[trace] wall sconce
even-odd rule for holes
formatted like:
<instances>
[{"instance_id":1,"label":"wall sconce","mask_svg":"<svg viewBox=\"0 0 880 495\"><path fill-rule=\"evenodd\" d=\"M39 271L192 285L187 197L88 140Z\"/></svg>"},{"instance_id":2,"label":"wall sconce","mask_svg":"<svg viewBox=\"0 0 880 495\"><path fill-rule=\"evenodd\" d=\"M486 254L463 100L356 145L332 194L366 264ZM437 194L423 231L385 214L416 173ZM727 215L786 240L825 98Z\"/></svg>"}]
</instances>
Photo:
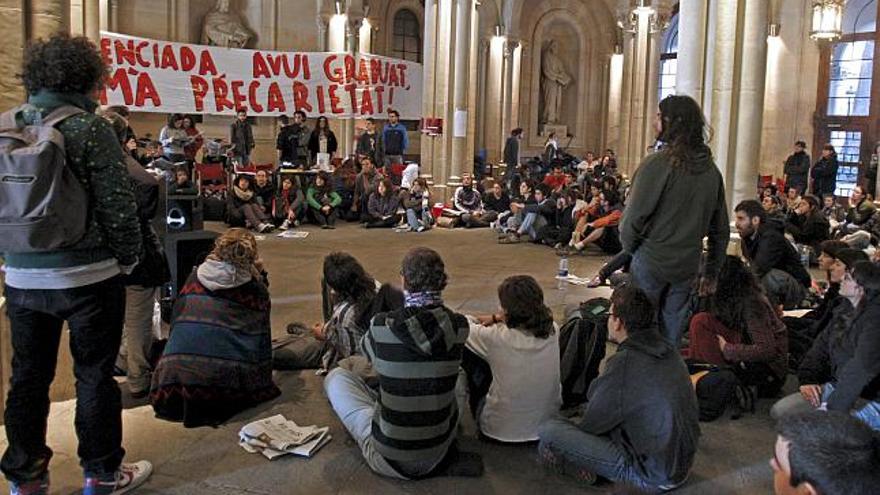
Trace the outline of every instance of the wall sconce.
<instances>
[{"instance_id":1,"label":"wall sconce","mask_svg":"<svg viewBox=\"0 0 880 495\"><path fill-rule=\"evenodd\" d=\"M813 0L812 9L812 20L810 37L817 41L833 41L842 35L843 0Z\"/></svg>"},{"instance_id":2,"label":"wall sconce","mask_svg":"<svg viewBox=\"0 0 880 495\"><path fill-rule=\"evenodd\" d=\"M781 35L779 34L780 28L780 24L776 23L770 23L768 29L768 36L771 37L778 37Z\"/></svg>"}]
</instances>

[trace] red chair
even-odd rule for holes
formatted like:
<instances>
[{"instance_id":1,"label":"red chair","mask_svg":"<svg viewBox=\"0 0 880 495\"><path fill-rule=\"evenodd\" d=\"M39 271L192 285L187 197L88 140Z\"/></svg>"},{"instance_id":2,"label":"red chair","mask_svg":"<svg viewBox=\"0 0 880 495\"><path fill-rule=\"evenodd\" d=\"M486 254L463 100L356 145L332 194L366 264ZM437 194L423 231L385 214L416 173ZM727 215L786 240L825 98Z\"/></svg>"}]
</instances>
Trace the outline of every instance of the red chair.
<instances>
[{"instance_id":1,"label":"red chair","mask_svg":"<svg viewBox=\"0 0 880 495\"><path fill-rule=\"evenodd\" d=\"M196 178L200 193L204 194L227 190L227 175L221 163L195 163Z\"/></svg>"}]
</instances>

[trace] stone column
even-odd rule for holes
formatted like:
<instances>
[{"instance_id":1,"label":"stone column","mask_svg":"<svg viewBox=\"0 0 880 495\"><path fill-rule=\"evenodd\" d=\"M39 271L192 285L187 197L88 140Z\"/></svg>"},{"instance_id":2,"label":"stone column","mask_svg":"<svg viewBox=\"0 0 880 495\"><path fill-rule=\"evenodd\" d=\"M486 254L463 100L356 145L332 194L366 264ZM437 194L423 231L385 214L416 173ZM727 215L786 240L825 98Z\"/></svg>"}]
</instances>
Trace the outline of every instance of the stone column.
<instances>
[{"instance_id":1,"label":"stone column","mask_svg":"<svg viewBox=\"0 0 880 495\"><path fill-rule=\"evenodd\" d=\"M512 113L514 106L513 97L514 53L520 41L508 38L504 43L503 50L502 78L501 124L500 129L495 130L498 135L501 150L512 127ZM504 157L499 156L499 160Z\"/></svg>"},{"instance_id":2,"label":"stone column","mask_svg":"<svg viewBox=\"0 0 880 495\"><path fill-rule=\"evenodd\" d=\"M437 0L426 0L425 5L423 52L423 92L422 117L429 117L433 115L435 96L434 86L436 77L436 45L435 40L437 33ZM434 139L423 135L420 141L420 170L421 174L429 183L433 183L433 168L434 164L433 153Z\"/></svg>"},{"instance_id":3,"label":"stone column","mask_svg":"<svg viewBox=\"0 0 880 495\"><path fill-rule=\"evenodd\" d=\"M702 103L704 87L703 83L706 42L706 27L708 8L706 0L681 0L680 5L678 25L679 33L679 43L677 63L676 86L676 94L681 95L688 95L695 99L698 103Z\"/></svg>"},{"instance_id":4,"label":"stone column","mask_svg":"<svg viewBox=\"0 0 880 495\"><path fill-rule=\"evenodd\" d=\"M346 26L346 50L351 54L356 57L358 56L360 44L359 40L360 28L364 18L350 14ZM355 133L355 117L346 119L343 123L343 138L344 142L341 150L344 154L343 158L350 156L354 153L355 149L354 145ZM355 113L357 109L353 107L352 112Z\"/></svg>"},{"instance_id":5,"label":"stone column","mask_svg":"<svg viewBox=\"0 0 880 495\"><path fill-rule=\"evenodd\" d=\"M13 75L21 72L23 53L22 47L27 43L27 27L29 23L26 14L26 6L24 0L4 0L0 5L0 29L4 34L5 48L0 53L0 72L5 75L0 78L0 105L4 109L11 108L23 102L25 94L20 80Z\"/></svg>"},{"instance_id":6,"label":"stone column","mask_svg":"<svg viewBox=\"0 0 880 495\"><path fill-rule=\"evenodd\" d=\"M100 4L101 0L84 0L83 3L84 27L84 35L90 39L97 42L100 38L101 23L100 8Z\"/></svg>"},{"instance_id":7,"label":"stone column","mask_svg":"<svg viewBox=\"0 0 880 495\"><path fill-rule=\"evenodd\" d=\"M479 94L475 108L479 107L482 111L477 112L479 119L476 123L477 132L476 141L476 146L486 150L487 146L486 130L488 109L487 92L489 72L488 72L490 52L490 44L488 40L484 38L478 41L478 74Z\"/></svg>"},{"instance_id":8,"label":"stone column","mask_svg":"<svg viewBox=\"0 0 880 495\"><path fill-rule=\"evenodd\" d=\"M451 156L449 162L449 174L447 180L447 186L451 189L461 184L461 175L463 171L468 171L465 166L472 158L467 156L467 125L464 129L464 135L456 135L455 122L460 115L464 115L467 123L469 92L471 41L472 37L471 16L473 8L473 0L456 0L454 67L453 106L453 122L449 122L448 129L452 137L451 141Z\"/></svg>"},{"instance_id":9,"label":"stone column","mask_svg":"<svg viewBox=\"0 0 880 495\"><path fill-rule=\"evenodd\" d=\"M68 32L70 25L70 17L69 13L70 9L69 0L26 0L12 3L24 4L28 5L27 31L29 39L45 38L60 32Z\"/></svg>"},{"instance_id":10,"label":"stone column","mask_svg":"<svg viewBox=\"0 0 880 495\"><path fill-rule=\"evenodd\" d=\"M429 116L443 119L443 134L434 138L427 138L433 141L433 162L432 171L436 196L446 198L451 191L447 186L450 176L451 168L453 111L454 105L454 79L457 72L467 68L460 68L454 66L454 53L456 45L461 41L468 42L464 40L455 39L455 0L437 0L436 20L434 78L434 106Z\"/></svg>"},{"instance_id":11,"label":"stone column","mask_svg":"<svg viewBox=\"0 0 880 495\"><path fill-rule=\"evenodd\" d=\"M714 43L713 83L711 114L710 122L714 132L712 144L715 159L725 181L729 200L732 179L734 146L736 114L735 106L737 23L739 0L729 0L718 4L715 19L716 25L712 38Z\"/></svg>"},{"instance_id":12,"label":"stone column","mask_svg":"<svg viewBox=\"0 0 880 495\"><path fill-rule=\"evenodd\" d=\"M617 152L619 163L619 169L631 175L635 168L628 156L628 150L631 137L631 125L630 118L633 110L632 105L633 78L635 36L631 33L624 33L623 48L623 61L622 78L621 101L619 117L619 140Z\"/></svg>"},{"instance_id":13,"label":"stone column","mask_svg":"<svg viewBox=\"0 0 880 495\"><path fill-rule=\"evenodd\" d=\"M654 122L656 113L658 109L659 76L661 43L663 31L658 28L652 26L649 36L649 47L647 61L647 67L645 83L645 97L644 120L641 143L639 143L638 154L639 160L647 154L649 148L656 140L656 133L654 129Z\"/></svg>"},{"instance_id":14,"label":"stone column","mask_svg":"<svg viewBox=\"0 0 880 495\"><path fill-rule=\"evenodd\" d=\"M651 16L644 12L636 16L636 32L634 38L632 76L631 96L632 100L631 107L631 112L628 125L631 126L630 136L625 153L625 161L628 170L634 171L645 152L645 140L644 131L646 123L646 119L648 92L655 89L648 87L648 80L651 43Z\"/></svg>"},{"instance_id":15,"label":"stone column","mask_svg":"<svg viewBox=\"0 0 880 495\"><path fill-rule=\"evenodd\" d=\"M328 28L329 20L327 16L321 15L316 16L318 51L327 51L328 42L327 37Z\"/></svg>"},{"instance_id":16,"label":"stone column","mask_svg":"<svg viewBox=\"0 0 880 495\"><path fill-rule=\"evenodd\" d=\"M744 8L744 19L742 31L742 55L738 95L739 110L737 114L734 165L735 172L732 188L733 195L729 200L729 205L733 207L742 200L751 198L755 195L761 151L761 142L767 62L767 40L768 2L761 0L745 0L743 4Z\"/></svg>"}]
</instances>

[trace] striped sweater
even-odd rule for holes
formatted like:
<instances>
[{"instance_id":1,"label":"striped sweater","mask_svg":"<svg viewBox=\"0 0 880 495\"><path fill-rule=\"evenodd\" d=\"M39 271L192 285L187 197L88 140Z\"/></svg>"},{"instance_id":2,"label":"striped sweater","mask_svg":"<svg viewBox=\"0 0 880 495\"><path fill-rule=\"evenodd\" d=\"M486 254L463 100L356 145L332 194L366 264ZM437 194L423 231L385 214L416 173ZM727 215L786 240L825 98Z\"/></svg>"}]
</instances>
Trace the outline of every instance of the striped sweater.
<instances>
[{"instance_id":1,"label":"striped sweater","mask_svg":"<svg viewBox=\"0 0 880 495\"><path fill-rule=\"evenodd\" d=\"M466 318L442 306L409 307L376 315L364 340L364 349L379 376L380 391L378 405L372 421L372 435L376 442L377 451L404 475L423 475L442 460L454 438L458 419L455 389L464 343L467 339L469 328Z\"/></svg>"}]
</instances>

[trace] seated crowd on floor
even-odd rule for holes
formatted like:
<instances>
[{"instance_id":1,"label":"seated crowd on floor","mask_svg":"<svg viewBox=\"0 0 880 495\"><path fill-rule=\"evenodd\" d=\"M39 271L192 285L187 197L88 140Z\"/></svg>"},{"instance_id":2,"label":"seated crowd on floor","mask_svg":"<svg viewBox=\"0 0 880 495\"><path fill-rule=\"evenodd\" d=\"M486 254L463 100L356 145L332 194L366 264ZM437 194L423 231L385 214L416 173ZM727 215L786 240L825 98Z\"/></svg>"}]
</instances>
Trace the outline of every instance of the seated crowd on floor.
<instances>
[{"instance_id":1,"label":"seated crowd on floor","mask_svg":"<svg viewBox=\"0 0 880 495\"><path fill-rule=\"evenodd\" d=\"M380 135L372 121L358 147L362 160L319 172L306 184L262 170L236 176L228 199L231 228L217 238L210 253L182 283L171 310L171 334L155 366L147 356L157 289L169 281L168 264L152 226L160 183L135 158L124 107L96 116L93 95L106 71L100 55L87 39L58 36L29 46L22 75L32 107L10 118L34 129L53 124L65 140L66 163L82 198L86 230L74 243L46 246L44 238L30 237L25 250L4 248L5 294L14 354L5 418L8 447L0 465L14 495L47 495L52 451L46 443L49 397L62 330L66 321L77 379L76 427L86 495L124 494L145 482L153 470L150 462L123 463L121 393L112 376L115 362L125 365L130 395L149 398L157 417L192 427L219 425L245 410L281 396L272 370L318 369L329 403L374 473L401 480L482 475L482 458L460 446L462 418L472 417L479 441L527 445L547 468L586 486L605 480L652 492L673 490L686 484L698 453L702 422L754 412L754 400L774 399L771 415L779 421L771 465L776 493L852 494L876 492L880 477L880 265L866 251L875 253L877 213L865 190L857 186L844 213L831 202L800 194L811 182L786 166L792 187L785 198L762 192L762 202L746 199L733 207L743 256L724 255L730 235L723 183L703 138L705 123L695 100L673 95L660 102L657 151L645 158L631 188L617 172L610 149L601 161L588 157L569 171L553 138L547 141L545 165L509 167L498 181L483 181L464 173L450 203L434 218L429 189L415 164L401 167L408 140L395 114ZM413 247L401 258L400 285L378 281L350 253L332 252L322 260L323 321L310 325L292 321L285 345L272 349L270 282L254 231L295 227L306 219L331 230L338 218L361 222L365 227L423 231L442 218L449 225L497 229L503 245L529 241L555 246L563 256L593 245L612 257L593 281L616 280L610 299L585 301L557 325L538 282L525 273L508 275L497 288L498 313L466 316L446 305L447 267L439 253L426 247ZM294 166L331 157L338 145L323 116L312 133L303 131L305 115L299 112L279 140L279 160ZM186 163L202 137L191 119L175 114L160 134L163 156ZM237 159L246 165L255 145L245 112L239 112L230 131ZM833 193L831 148L811 175L814 194ZM193 191L190 168L175 168L169 189L183 195ZM797 377L798 391L782 398L790 373ZM808 269L814 262L826 280L813 280ZM617 348L600 370L607 342ZM687 193L701 208L673 200ZM807 306L810 311L797 317L783 311ZM513 130L508 145L516 144L522 130Z\"/></svg>"}]
</instances>

